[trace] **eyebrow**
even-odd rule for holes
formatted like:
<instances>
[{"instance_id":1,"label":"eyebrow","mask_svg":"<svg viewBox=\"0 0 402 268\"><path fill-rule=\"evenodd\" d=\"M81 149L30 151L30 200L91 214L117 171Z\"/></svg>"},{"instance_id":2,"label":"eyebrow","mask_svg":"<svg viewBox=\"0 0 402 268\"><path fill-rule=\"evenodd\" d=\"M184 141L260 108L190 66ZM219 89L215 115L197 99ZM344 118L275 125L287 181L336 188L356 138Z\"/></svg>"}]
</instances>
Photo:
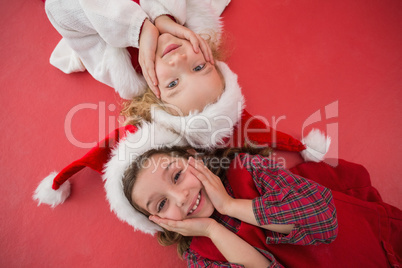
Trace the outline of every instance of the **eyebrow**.
<instances>
[{"instance_id":1,"label":"eyebrow","mask_svg":"<svg viewBox=\"0 0 402 268\"><path fill-rule=\"evenodd\" d=\"M164 170L162 176L163 178L170 167L174 162L177 162L174 160L170 162ZM146 207L149 213L149 210L150 212L149 206L153 200L154 199L153 197L155 196L151 196L147 202Z\"/></svg>"}]
</instances>

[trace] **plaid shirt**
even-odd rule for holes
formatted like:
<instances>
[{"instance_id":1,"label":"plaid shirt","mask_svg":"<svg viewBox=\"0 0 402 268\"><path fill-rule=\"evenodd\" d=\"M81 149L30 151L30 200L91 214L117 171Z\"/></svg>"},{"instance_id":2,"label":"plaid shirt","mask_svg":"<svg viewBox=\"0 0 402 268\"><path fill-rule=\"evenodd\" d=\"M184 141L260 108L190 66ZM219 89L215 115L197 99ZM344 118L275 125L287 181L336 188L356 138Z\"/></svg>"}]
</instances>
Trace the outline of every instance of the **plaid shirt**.
<instances>
[{"instance_id":1,"label":"plaid shirt","mask_svg":"<svg viewBox=\"0 0 402 268\"><path fill-rule=\"evenodd\" d=\"M252 201L254 214L257 221L260 225L277 224L295 224L294 228L289 235L268 231L265 231L267 244L275 244L286 243L298 245L308 245L332 242L337 237L338 227L336 216L336 210L333 201L332 195L330 190L314 182L293 174L268 158L257 155L240 154L235 163L231 162L231 168L235 165L242 165L252 176L253 181L260 195ZM245 267L238 264L208 260L193 250L189 249L182 255L187 261L188 267ZM226 215L222 215L215 211L212 217L228 229L235 233L238 231L241 221ZM275 260L274 256L265 249L256 248L271 261L270 267L283 267ZM229 194L233 196L233 192L228 182L224 181L225 187Z\"/></svg>"}]
</instances>

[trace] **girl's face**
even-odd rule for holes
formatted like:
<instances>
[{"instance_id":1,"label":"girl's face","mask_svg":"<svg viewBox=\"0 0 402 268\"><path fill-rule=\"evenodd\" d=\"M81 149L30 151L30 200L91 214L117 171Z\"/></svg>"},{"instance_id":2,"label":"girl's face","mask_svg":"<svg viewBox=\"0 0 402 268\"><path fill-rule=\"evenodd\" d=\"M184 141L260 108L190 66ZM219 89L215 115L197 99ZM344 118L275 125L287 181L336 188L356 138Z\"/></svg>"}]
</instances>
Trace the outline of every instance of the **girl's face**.
<instances>
[{"instance_id":1,"label":"girl's face","mask_svg":"<svg viewBox=\"0 0 402 268\"><path fill-rule=\"evenodd\" d=\"M159 88L161 93L161 100L172 106L169 109L172 114L177 115L188 115L190 111L196 110L201 111L207 104L216 102L224 89L224 83L222 78L215 66L206 61L201 51L195 53L190 42L186 40L178 38L170 34L163 34L159 36L155 61L155 69L159 84Z\"/></svg>"},{"instance_id":2,"label":"girl's face","mask_svg":"<svg viewBox=\"0 0 402 268\"><path fill-rule=\"evenodd\" d=\"M214 208L201 183L191 172L192 167L188 165L187 159L160 154L156 154L145 161L144 166L139 173L133 188L131 198L138 206L147 211L152 215L157 215L162 218L177 220L182 220L192 218L208 217L212 215Z\"/></svg>"}]
</instances>

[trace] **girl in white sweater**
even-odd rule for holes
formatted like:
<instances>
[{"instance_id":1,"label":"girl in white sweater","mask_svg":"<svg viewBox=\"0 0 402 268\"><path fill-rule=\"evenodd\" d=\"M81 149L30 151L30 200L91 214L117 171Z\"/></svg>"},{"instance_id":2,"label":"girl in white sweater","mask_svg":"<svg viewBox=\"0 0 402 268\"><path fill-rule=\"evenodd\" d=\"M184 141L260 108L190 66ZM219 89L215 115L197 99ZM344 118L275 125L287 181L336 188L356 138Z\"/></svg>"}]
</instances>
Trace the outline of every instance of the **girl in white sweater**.
<instances>
[{"instance_id":1,"label":"girl in white sweater","mask_svg":"<svg viewBox=\"0 0 402 268\"><path fill-rule=\"evenodd\" d=\"M198 1L172 0L145 0L138 3L131 0L47 0L45 4L46 12L50 21L56 29L63 37L51 55L50 62L65 73L69 73L87 70L95 79L112 87L119 93L122 98L129 99L142 93L146 87L146 81L156 96L161 97L161 87L170 89L180 83L189 87L189 83L184 80L196 78L189 75L203 70L210 65L213 69L209 79L203 78L204 87L223 89L222 80L219 76L214 64L211 50L206 41L194 32L200 33L207 29L216 32L220 32L220 21L216 19L226 6L230 0ZM139 48L139 61L144 77L135 71L128 51L130 47ZM168 70L178 62L184 60L188 68L184 70L184 64L175 70ZM174 49L181 49L175 58L166 56ZM193 51L188 51L188 46L184 47L184 43L190 43ZM177 72L183 75L190 74L177 80ZM195 79L191 86L200 85Z\"/></svg>"}]
</instances>

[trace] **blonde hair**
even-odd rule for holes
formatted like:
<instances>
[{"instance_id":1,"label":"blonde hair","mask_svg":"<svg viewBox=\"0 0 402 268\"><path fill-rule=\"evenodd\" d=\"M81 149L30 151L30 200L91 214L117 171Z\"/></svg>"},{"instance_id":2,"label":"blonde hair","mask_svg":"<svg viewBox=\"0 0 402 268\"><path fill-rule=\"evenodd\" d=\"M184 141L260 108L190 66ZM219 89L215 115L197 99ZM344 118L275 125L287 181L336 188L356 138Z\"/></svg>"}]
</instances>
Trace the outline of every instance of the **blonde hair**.
<instances>
[{"instance_id":1,"label":"blonde hair","mask_svg":"<svg viewBox=\"0 0 402 268\"><path fill-rule=\"evenodd\" d=\"M151 109L153 105L155 105L168 112L169 111L161 100L157 98L150 88L148 86L143 94L135 97L132 100L124 102L120 114L125 117L124 125L138 125L144 120L148 122L152 122L151 113ZM224 60L227 56L224 51L228 50L220 49L222 46L222 36L220 36L216 33L205 33L207 32L199 34L203 39L207 41L211 49L214 59L220 61ZM223 80L223 77L217 67L217 69Z\"/></svg>"},{"instance_id":2,"label":"blonde hair","mask_svg":"<svg viewBox=\"0 0 402 268\"><path fill-rule=\"evenodd\" d=\"M149 87L148 87L142 95L135 97L130 101L127 101L122 104L122 111L119 113L125 117L124 125L135 125L140 124L144 120L148 122L152 122L151 113L151 109L154 104L164 109L164 105L162 101L156 97Z\"/></svg>"},{"instance_id":3,"label":"blonde hair","mask_svg":"<svg viewBox=\"0 0 402 268\"><path fill-rule=\"evenodd\" d=\"M123 178L123 188L125 196L136 210L148 217L150 216L150 213L142 208L132 200L132 192L138 177L139 173L142 169L144 163L154 155L161 154L188 159L192 155L188 152L191 147L174 147L172 148L152 149L139 156L130 166L126 171ZM267 147L244 147L240 148L230 148L218 149L213 152L202 152L201 154L206 165L212 172L223 180L225 179L229 165L217 165L215 159L219 159L220 163L229 163L240 153L259 154L263 156L269 156L272 150ZM182 258L183 253L188 249L191 243L192 237L186 237L181 235L181 234L163 229L163 231L158 233L158 241L161 246L168 246L177 244L177 251L180 258Z\"/></svg>"}]
</instances>

